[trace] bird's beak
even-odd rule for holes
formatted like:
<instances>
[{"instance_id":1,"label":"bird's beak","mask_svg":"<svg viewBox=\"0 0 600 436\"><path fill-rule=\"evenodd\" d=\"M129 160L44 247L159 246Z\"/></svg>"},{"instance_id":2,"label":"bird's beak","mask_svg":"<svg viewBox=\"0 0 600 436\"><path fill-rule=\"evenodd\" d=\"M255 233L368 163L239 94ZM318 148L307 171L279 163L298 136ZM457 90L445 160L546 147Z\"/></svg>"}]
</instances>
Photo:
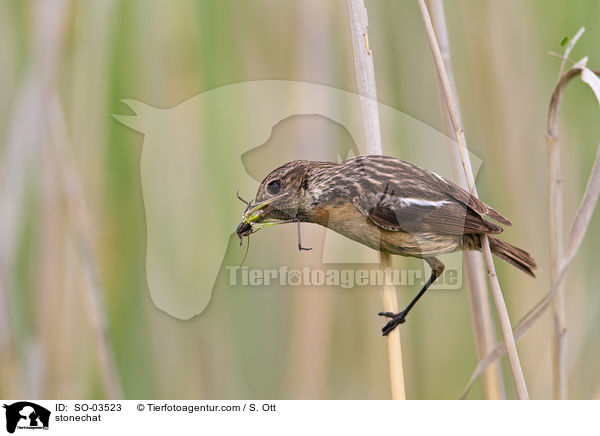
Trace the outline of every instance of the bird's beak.
<instances>
[{"instance_id":1,"label":"bird's beak","mask_svg":"<svg viewBox=\"0 0 600 436\"><path fill-rule=\"evenodd\" d=\"M255 205L248 205L247 209L244 213L242 217L242 222L247 224L253 223L257 224L260 219L264 214L264 208L270 204L282 198L288 194L285 193L280 195L266 200Z\"/></svg>"},{"instance_id":2,"label":"bird's beak","mask_svg":"<svg viewBox=\"0 0 600 436\"><path fill-rule=\"evenodd\" d=\"M267 219L265 220L261 219L264 215L264 211L265 207L287 195L287 193L285 193L266 200L254 205L250 203L248 205L242 216L242 220L235 231L239 237L247 236L253 232L261 228L273 226L285 222L277 219Z\"/></svg>"}]
</instances>

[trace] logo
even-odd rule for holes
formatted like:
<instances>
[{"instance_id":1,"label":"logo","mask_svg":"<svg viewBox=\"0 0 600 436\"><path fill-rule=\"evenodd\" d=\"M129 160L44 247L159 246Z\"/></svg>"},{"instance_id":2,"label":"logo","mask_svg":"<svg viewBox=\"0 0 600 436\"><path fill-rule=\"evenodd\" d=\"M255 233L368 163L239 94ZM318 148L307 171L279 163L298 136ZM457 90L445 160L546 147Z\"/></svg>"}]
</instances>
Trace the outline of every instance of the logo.
<instances>
[{"instance_id":1,"label":"logo","mask_svg":"<svg viewBox=\"0 0 600 436\"><path fill-rule=\"evenodd\" d=\"M2 405L6 410L6 428L9 433L14 433L16 429L41 429L48 430L49 422L51 412L43 407L31 402L21 401L8 405Z\"/></svg>"}]
</instances>

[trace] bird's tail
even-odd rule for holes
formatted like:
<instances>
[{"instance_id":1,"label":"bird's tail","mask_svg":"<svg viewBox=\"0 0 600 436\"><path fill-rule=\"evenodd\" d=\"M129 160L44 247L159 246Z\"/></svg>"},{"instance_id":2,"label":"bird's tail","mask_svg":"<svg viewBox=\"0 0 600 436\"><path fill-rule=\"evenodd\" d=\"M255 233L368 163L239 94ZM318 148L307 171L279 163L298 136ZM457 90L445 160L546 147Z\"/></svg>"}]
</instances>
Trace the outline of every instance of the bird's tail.
<instances>
[{"instance_id":1,"label":"bird's tail","mask_svg":"<svg viewBox=\"0 0 600 436\"><path fill-rule=\"evenodd\" d=\"M491 252L503 260L518 268L529 275L535 278L535 272L537 265L535 261L529 253L517 247L488 234L488 236ZM481 248L481 242L480 235L464 235L471 237L465 241L468 248Z\"/></svg>"}]
</instances>

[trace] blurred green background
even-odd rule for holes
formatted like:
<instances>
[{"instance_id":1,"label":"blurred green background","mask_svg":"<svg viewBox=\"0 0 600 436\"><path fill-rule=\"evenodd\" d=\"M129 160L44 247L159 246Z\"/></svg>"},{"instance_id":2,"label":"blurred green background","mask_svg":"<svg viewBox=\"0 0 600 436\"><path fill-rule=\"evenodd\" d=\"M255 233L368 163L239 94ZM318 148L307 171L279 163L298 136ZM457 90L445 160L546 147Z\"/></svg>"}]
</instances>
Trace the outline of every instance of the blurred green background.
<instances>
[{"instance_id":1,"label":"blurred green background","mask_svg":"<svg viewBox=\"0 0 600 436\"><path fill-rule=\"evenodd\" d=\"M380 298L377 289L288 288L253 289L218 287L206 312L188 321L177 320L153 306L145 283L146 226L139 171L143 136L118 123L110 114L128 112L119 100L130 97L160 108L170 108L191 97L223 85L252 80L275 79L312 82L356 92L346 1L110 1L1 1L0 7L0 142L0 396L4 398L106 398L101 359L87 293L86 262L97 258L97 279L105 299L109 337L114 353L116 373L125 398L272 399L389 399L387 343L380 335ZM455 0L445 4L455 77L469 146L484 162L477 179L480 197L514 221L502 238L531 251L541 268L536 281L501 262L496 264L513 324L549 290L547 147L545 140L547 107L561 63L547 51L563 52L559 42L585 25L586 31L570 56L576 60L589 55L589 67L600 68L600 4L595 0L557 1L503 1ZM464 289L459 292L433 292L424 298L401 328L408 398L451 399L459 396L477 362L467 295ZM436 75L416 1L366 1L369 14L369 40L374 56L379 101L443 131ZM580 251L567 275L568 369L570 399L600 398L600 288L595 280L600 242L600 220L596 211ZM567 88L561 119L565 204L565 227L569 224L583 192L600 137L599 108L591 91L580 82ZM548 312L518 346L531 398L552 398L550 316ZM90 222L80 227L71 217L69 205L77 211L81 204L66 199L62 187L65 165L53 149L48 96L64 110L66 149L81 184ZM261 231L262 245L254 238L251 256L275 264L285 249L302 265L304 260L294 252L295 227ZM502 359L507 397L516 397L506 359ZM403 158L400 144L384 144L384 152ZM402 305L416 293L414 287L397 291ZM81 231L90 244L91 256L81 255ZM233 196L213 185L203 188L218 196ZM484 397L479 380L468 398ZM214 150L216 169L227 170ZM210 244L204 243L201 256L211 256Z\"/></svg>"}]
</instances>

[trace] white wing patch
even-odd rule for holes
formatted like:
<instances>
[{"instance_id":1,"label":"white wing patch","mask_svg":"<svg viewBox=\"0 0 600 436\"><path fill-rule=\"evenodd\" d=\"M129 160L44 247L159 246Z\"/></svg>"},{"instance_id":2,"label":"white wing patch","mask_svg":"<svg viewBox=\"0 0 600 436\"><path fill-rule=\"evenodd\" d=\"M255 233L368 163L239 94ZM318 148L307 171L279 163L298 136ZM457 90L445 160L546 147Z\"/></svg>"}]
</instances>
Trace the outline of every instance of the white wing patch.
<instances>
[{"instance_id":1,"label":"white wing patch","mask_svg":"<svg viewBox=\"0 0 600 436\"><path fill-rule=\"evenodd\" d=\"M432 171L431 172L434 176L440 180L445 183L447 182L443 177L436 173Z\"/></svg>"},{"instance_id":2,"label":"white wing patch","mask_svg":"<svg viewBox=\"0 0 600 436\"><path fill-rule=\"evenodd\" d=\"M437 208L439 207L450 202L445 200L437 201L425 200L421 199L405 198L398 198L401 207L407 207L415 205L422 206L436 207Z\"/></svg>"}]
</instances>

